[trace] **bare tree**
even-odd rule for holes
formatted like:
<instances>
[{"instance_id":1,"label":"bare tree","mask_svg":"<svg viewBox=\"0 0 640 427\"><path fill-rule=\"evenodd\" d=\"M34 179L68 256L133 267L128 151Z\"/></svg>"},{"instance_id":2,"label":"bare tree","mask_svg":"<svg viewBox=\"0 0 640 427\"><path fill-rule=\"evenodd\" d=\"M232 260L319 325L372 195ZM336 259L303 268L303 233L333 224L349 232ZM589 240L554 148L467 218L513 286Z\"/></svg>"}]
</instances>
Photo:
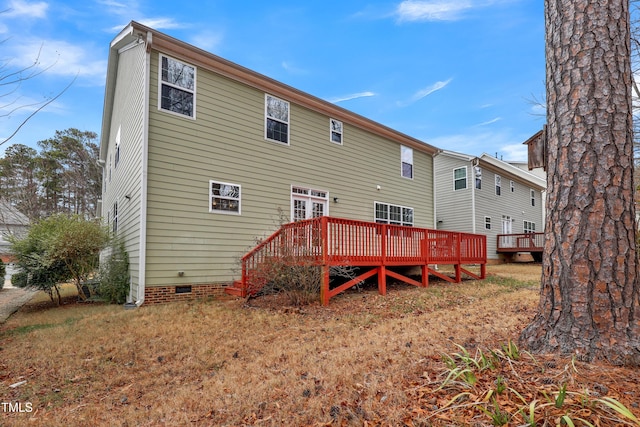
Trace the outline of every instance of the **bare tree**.
<instances>
[{"instance_id":1,"label":"bare tree","mask_svg":"<svg viewBox=\"0 0 640 427\"><path fill-rule=\"evenodd\" d=\"M629 11L629 0L609 0L595 3L587 0L545 0L547 76L547 149L548 179L546 228L540 301L537 315L521 335L521 341L534 352L574 354L583 361L604 360L614 364L640 365L640 290L635 235L635 215L633 177L633 141L632 122Z\"/></svg>"}]
</instances>

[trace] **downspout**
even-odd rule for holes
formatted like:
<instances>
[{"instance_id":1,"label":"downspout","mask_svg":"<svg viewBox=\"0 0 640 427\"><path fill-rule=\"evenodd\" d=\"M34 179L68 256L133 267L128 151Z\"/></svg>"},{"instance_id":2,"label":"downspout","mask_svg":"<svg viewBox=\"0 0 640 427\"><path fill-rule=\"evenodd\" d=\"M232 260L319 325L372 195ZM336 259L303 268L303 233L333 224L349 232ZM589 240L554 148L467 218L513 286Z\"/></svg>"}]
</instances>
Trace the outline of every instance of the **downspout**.
<instances>
[{"instance_id":1,"label":"downspout","mask_svg":"<svg viewBox=\"0 0 640 427\"><path fill-rule=\"evenodd\" d=\"M150 50L152 42L152 32L147 32L145 60L145 80L144 89L145 93L144 98L143 127L141 188L140 219L140 224L139 261L139 271L136 306L140 307L144 302L145 298L146 274L146 246L147 224L147 201L148 193L147 189L148 181L148 154L149 124L150 86L150 78L151 56Z\"/></svg>"},{"instance_id":2,"label":"downspout","mask_svg":"<svg viewBox=\"0 0 640 427\"><path fill-rule=\"evenodd\" d=\"M432 154L432 189L433 197L432 195L433 203L433 229L437 229L437 208L436 203L437 197L436 174L435 159L438 155L442 153L442 150L438 149L435 153Z\"/></svg>"},{"instance_id":3,"label":"downspout","mask_svg":"<svg viewBox=\"0 0 640 427\"><path fill-rule=\"evenodd\" d=\"M472 168L471 174L472 176L471 182L472 198L471 196L472 207L471 211L472 219L472 233L475 234L476 232L476 214L475 191L475 169L479 164L479 160L477 157L471 160Z\"/></svg>"}]
</instances>

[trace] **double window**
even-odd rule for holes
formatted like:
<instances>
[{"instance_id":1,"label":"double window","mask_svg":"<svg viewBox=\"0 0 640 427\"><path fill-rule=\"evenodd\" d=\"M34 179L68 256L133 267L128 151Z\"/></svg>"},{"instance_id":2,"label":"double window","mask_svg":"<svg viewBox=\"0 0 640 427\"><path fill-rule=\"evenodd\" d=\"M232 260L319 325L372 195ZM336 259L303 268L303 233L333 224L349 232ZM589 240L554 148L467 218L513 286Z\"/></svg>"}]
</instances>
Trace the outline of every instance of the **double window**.
<instances>
[{"instance_id":1,"label":"double window","mask_svg":"<svg viewBox=\"0 0 640 427\"><path fill-rule=\"evenodd\" d=\"M289 145L289 113L290 105L288 102L267 94L265 96L265 114L266 118L265 123L265 138L277 142Z\"/></svg>"},{"instance_id":2,"label":"double window","mask_svg":"<svg viewBox=\"0 0 640 427\"><path fill-rule=\"evenodd\" d=\"M210 189L210 212L232 214L241 214L241 187L240 185L214 181L210 181L209 185Z\"/></svg>"},{"instance_id":3,"label":"double window","mask_svg":"<svg viewBox=\"0 0 640 427\"><path fill-rule=\"evenodd\" d=\"M391 224L407 226L413 226L414 222L414 208L397 205L375 202L375 222L378 223Z\"/></svg>"},{"instance_id":4,"label":"double window","mask_svg":"<svg viewBox=\"0 0 640 427\"><path fill-rule=\"evenodd\" d=\"M159 108L163 110L193 118L195 118L195 92L196 68L187 64L160 54L160 97Z\"/></svg>"},{"instance_id":5,"label":"double window","mask_svg":"<svg viewBox=\"0 0 640 427\"><path fill-rule=\"evenodd\" d=\"M464 167L454 169L453 173L454 185L454 190L461 190L467 188L467 170L466 166Z\"/></svg>"},{"instance_id":6,"label":"double window","mask_svg":"<svg viewBox=\"0 0 640 427\"><path fill-rule=\"evenodd\" d=\"M524 233L535 233L536 229L535 224L534 222L526 221L524 221L523 224Z\"/></svg>"}]
</instances>

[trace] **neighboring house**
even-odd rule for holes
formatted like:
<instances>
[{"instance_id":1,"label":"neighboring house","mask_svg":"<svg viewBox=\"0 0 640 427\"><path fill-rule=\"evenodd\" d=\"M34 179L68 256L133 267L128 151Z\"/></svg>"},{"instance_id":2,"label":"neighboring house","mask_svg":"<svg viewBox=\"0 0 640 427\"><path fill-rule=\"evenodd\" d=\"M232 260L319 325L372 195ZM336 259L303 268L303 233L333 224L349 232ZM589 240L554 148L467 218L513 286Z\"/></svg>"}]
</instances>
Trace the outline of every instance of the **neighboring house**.
<instances>
[{"instance_id":1,"label":"neighboring house","mask_svg":"<svg viewBox=\"0 0 640 427\"><path fill-rule=\"evenodd\" d=\"M546 189L546 184L544 179L509 163L486 154L477 157L449 151L442 151L434 160L435 175L436 219L438 228L487 235L487 258L496 260L504 258L497 250L497 239L499 234L513 234L543 232L544 225L543 214L543 193Z\"/></svg>"},{"instance_id":2,"label":"neighboring house","mask_svg":"<svg viewBox=\"0 0 640 427\"><path fill-rule=\"evenodd\" d=\"M131 22L113 41L110 46L99 159L104 168L102 216L115 235L123 239L130 258L131 280L130 300L137 304L196 297L218 293L240 275L237 269L239 257L277 228L280 211L288 221L327 215L351 219L434 228L433 159L439 150L418 140L135 22Z\"/></svg>"},{"instance_id":3,"label":"neighboring house","mask_svg":"<svg viewBox=\"0 0 640 427\"><path fill-rule=\"evenodd\" d=\"M29 224L29 219L6 201L0 201L0 257L4 263L12 262L12 255L10 249L10 244L7 237L13 235L19 237L27 233Z\"/></svg>"}]
</instances>

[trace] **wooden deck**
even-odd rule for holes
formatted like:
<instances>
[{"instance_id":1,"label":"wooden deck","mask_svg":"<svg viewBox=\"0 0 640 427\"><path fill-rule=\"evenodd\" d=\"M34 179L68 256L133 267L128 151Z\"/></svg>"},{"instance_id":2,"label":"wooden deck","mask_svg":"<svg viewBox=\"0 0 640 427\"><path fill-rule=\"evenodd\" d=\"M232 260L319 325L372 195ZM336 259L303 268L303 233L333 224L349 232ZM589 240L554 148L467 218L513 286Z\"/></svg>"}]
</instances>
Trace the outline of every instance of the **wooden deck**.
<instances>
[{"instance_id":1,"label":"wooden deck","mask_svg":"<svg viewBox=\"0 0 640 427\"><path fill-rule=\"evenodd\" d=\"M497 252L502 253L525 252L542 252L544 244L544 233L523 233L521 234L501 234L497 235Z\"/></svg>"},{"instance_id":2,"label":"wooden deck","mask_svg":"<svg viewBox=\"0 0 640 427\"><path fill-rule=\"evenodd\" d=\"M476 279L485 279L487 258L486 236L482 235L342 219L325 216L318 218L286 224L242 258L242 278L226 291L231 294L243 296L258 292L265 283L260 274L261 268L276 259L304 260L322 268L321 301L326 306L332 297L374 275L378 275L378 289L380 294L386 295L386 280L388 276L416 286L428 287L430 274L451 282L460 282L463 274ZM333 288L329 287L331 267L337 266L360 267L361 275ZM402 266L420 266L422 275L420 283L391 269ZM435 265L454 265L455 277L450 277L436 270ZM480 265L480 273L473 273L463 265Z\"/></svg>"}]
</instances>

